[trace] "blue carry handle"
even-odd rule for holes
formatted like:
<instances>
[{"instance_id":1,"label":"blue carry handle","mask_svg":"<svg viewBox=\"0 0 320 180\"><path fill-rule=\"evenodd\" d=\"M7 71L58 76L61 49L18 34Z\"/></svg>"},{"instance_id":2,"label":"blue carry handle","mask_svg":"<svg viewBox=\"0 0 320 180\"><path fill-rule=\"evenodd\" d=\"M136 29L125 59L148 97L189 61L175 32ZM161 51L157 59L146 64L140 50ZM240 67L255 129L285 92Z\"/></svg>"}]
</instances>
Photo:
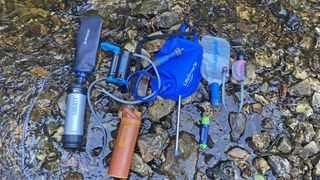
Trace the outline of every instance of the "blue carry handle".
<instances>
[{"instance_id":1,"label":"blue carry handle","mask_svg":"<svg viewBox=\"0 0 320 180\"><path fill-rule=\"evenodd\" d=\"M211 104L213 108L219 108L220 106L220 92L219 87L220 87L219 83L213 83L210 85L211 89Z\"/></svg>"}]
</instances>

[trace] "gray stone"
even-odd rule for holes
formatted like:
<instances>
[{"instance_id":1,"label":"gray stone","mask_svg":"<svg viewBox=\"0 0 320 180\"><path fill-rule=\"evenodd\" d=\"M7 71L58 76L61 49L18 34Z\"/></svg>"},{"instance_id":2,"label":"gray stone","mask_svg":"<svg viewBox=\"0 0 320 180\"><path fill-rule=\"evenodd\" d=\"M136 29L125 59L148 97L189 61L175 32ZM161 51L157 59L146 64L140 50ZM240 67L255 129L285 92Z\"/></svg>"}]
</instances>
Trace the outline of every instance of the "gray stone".
<instances>
[{"instance_id":1,"label":"gray stone","mask_svg":"<svg viewBox=\"0 0 320 180\"><path fill-rule=\"evenodd\" d=\"M284 154L287 154L291 152L292 150L292 145L288 138L286 137L282 137L284 138L281 138L278 144L277 149Z\"/></svg>"},{"instance_id":2,"label":"gray stone","mask_svg":"<svg viewBox=\"0 0 320 180\"><path fill-rule=\"evenodd\" d=\"M199 146L197 142L195 141L194 136L188 133L182 132L179 141L179 155L178 157L174 157L173 151L174 152L175 141L171 141L167 149L166 148L165 158L165 162L160 166L159 171L167 175L172 179L176 179L178 177L182 179L189 179L190 177L194 177L196 173L196 165L198 157L198 148Z\"/></svg>"},{"instance_id":3,"label":"gray stone","mask_svg":"<svg viewBox=\"0 0 320 180\"><path fill-rule=\"evenodd\" d=\"M151 120L155 122L159 120L159 119L168 115L173 111L175 106L175 102L169 99L165 99L158 97L154 102L152 106L148 109L148 113Z\"/></svg>"},{"instance_id":4,"label":"gray stone","mask_svg":"<svg viewBox=\"0 0 320 180\"><path fill-rule=\"evenodd\" d=\"M262 93L266 94L267 93L268 93L269 88L269 84L266 82L264 82L261 87L260 89Z\"/></svg>"},{"instance_id":5,"label":"gray stone","mask_svg":"<svg viewBox=\"0 0 320 180\"><path fill-rule=\"evenodd\" d=\"M279 156L269 156L268 158L268 162L271 167L271 169L273 173L276 177L288 177L291 167L291 166L290 162L286 159Z\"/></svg>"},{"instance_id":6,"label":"gray stone","mask_svg":"<svg viewBox=\"0 0 320 180\"><path fill-rule=\"evenodd\" d=\"M309 73L308 74L305 67L303 68L302 68L298 66L296 66L292 75L294 78L303 80L307 78Z\"/></svg>"},{"instance_id":7,"label":"gray stone","mask_svg":"<svg viewBox=\"0 0 320 180\"><path fill-rule=\"evenodd\" d=\"M314 175L316 176L320 176L320 162L319 160L314 168Z\"/></svg>"},{"instance_id":8,"label":"gray stone","mask_svg":"<svg viewBox=\"0 0 320 180\"><path fill-rule=\"evenodd\" d=\"M178 23L180 19L178 15L179 14L177 14L173 12L165 12L160 15L161 16L156 16L155 20L157 27L166 29L169 28L174 25Z\"/></svg>"},{"instance_id":9,"label":"gray stone","mask_svg":"<svg viewBox=\"0 0 320 180\"><path fill-rule=\"evenodd\" d=\"M305 116L308 117L314 114L313 110L308 101L306 100L301 100L303 101L299 101L297 106L296 109L296 113L299 113L307 115Z\"/></svg>"},{"instance_id":10,"label":"gray stone","mask_svg":"<svg viewBox=\"0 0 320 180\"><path fill-rule=\"evenodd\" d=\"M160 156L161 153L164 145L165 144L169 137L168 133L164 130L157 130L159 131L158 133L148 134L144 135L140 137L137 144L139 148L141 154L144 161L148 163L149 162L156 156Z\"/></svg>"},{"instance_id":11,"label":"gray stone","mask_svg":"<svg viewBox=\"0 0 320 180\"><path fill-rule=\"evenodd\" d=\"M316 154L319 153L320 150L319 143L315 142L316 141L312 141L303 147L303 152L302 150L301 156L305 158L306 157L308 157Z\"/></svg>"},{"instance_id":12,"label":"gray stone","mask_svg":"<svg viewBox=\"0 0 320 180\"><path fill-rule=\"evenodd\" d=\"M132 16L143 17L152 17L157 14L160 13L164 12L165 10L169 10L170 8L169 4L166 1L162 0L146 0L142 2L144 3L138 4L137 4L135 8L133 10L131 14Z\"/></svg>"},{"instance_id":13,"label":"gray stone","mask_svg":"<svg viewBox=\"0 0 320 180\"><path fill-rule=\"evenodd\" d=\"M285 126L286 125L292 130L296 129L295 128L299 123L299 121L297 119L293 118L285 120L284 124L285 122Z\"/></svg>"},{"instance_id":14,"label":"gray stone","mask_svg":"<svg viewBox=\"0 0 320 180\"><path fill-rule=\"evenodd\" d=\"M234 162L229 160L225 161L220 161L219 163L212 167L207 169L206 172L207 177L210 179L222 180L227 179L235 179L235 172L236 166Z\"/></svg>"},{"instance_id":15,"label":"gray stone","mask_svg":"<svg viewBox=\"0 0 320 180\"><path fill-rule=\"evenodd\" d=\"M231 128L230 137L232 141L238 141L243 134L245 130L246 126L247 119L244 113L239 113L231 112L228 117L230 128Z\"/></svg>"},{"instance_id":16,"label":"gray stone","mask_svg":"<svg viewBox=\"0 0 320 180\"><path fill-rule=\"evenodd\" d=\"M135 172L143 176L151 176L153 172L151 168L150 168L148 164L146 164L143 160L138 154L134 153L133 158L130 169Z\"/></svg>"},{"instance_id":17,"label":"gray stone","mask_svg":"<svg viewBox=\"0 0 320 180\"><path fill-rule=\"evenodd\" d=\"M263 174L264 174L271 169L270 168L270 167L268 163L264 158L260 157L255 157L257 158L254 158L252 163L256 170Z\"/></svg>"},{"instance_id":18,"label":"gray stone","mask_svg":"<svg viewBox=\"0 0 320 180\"><path fill-rule=\"evenodd\" d=\"M317 108L319 108L320 106L320 93L316 92L313 94L312 101L312 107Z\"/></svg>"},{"instance_id":19,"label":"gray stone","mask_svg":"<svg viewBox=\"0 0 320 180\"><path fill-rule=\"evenodd\" d=\"M292 133L293 139L298 143L302 144L311 142L313 138L314 138L316 134L315 132L312 124L306 121L302 121L304 122L299 122L295 129Z\"/></svg>"},{"instance_id":20,"label":"gray stone","mask_svg":"<svg viewBox=\"0 0 320 180\"><path fill-rule=\"evenodd\" d=\"M299 83L290 87L289 90L289 94L292 96L310 96L312 93L311 83L310 83L309 79L306 79Z\"/></svg>"},{"instance_id":21,"label":"gray stone","mask_svg":"<svg viewBox=\"0 0 320 180\"><path fill-rule=\"evenodd\" d=\"M265 132L261 132L263 133L253 133L253 135L251 139L251 141L249 141L249 146L255 150L256 151L260 152L264 150L264 149L268 147L271 141L271 137L269 133Z\"/></svg>"},{"instance_id":22,"label":"gray stone","mask_svg":"<svg viewBox=\"0 0 320 180\"><path fill-rule=\"evenodd\" d=\"M273 129L276 123L275 120L268 118L264 119L263 119L261 123L261 127L267 129Z\"/></svg>"}]
</instances>

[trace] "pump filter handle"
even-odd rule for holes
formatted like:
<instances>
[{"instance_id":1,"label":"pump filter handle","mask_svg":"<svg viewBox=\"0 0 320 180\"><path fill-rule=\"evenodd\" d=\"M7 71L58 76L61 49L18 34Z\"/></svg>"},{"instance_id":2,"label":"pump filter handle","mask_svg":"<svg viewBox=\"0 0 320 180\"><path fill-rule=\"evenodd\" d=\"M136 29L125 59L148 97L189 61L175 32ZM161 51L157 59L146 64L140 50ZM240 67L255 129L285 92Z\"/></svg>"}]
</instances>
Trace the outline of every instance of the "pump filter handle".
<instances>
[{"instance_id":1,"label":"pump filter handle","mask_svg":"<svg viewBox=\"0 0 320 180\"><path fill-rule=\"evenodd\" d=\"M100 34L102 28L103 20L100 16L88 16L81 22L77 39L76 51L75 60L72 69L77 75L78 79L77 78L78 83L84 83L87 77L88 76L93 72L96 65L96 60L97 52L99 44Z\"/></svg>"}]
</instances>

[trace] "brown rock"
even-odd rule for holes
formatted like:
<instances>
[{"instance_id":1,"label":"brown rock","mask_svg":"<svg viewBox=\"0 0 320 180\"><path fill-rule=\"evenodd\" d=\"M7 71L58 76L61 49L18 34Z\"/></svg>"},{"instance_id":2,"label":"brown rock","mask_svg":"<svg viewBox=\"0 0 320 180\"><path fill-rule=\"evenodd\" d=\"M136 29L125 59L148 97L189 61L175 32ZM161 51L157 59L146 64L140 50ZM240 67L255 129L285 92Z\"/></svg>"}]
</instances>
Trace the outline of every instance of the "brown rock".
<instances>
[{"instance_id":1,"label":"brown rock","mask_svg":"<svg viewBox=\"0 0 320 180\"><path fill-rule=\"evenodd\" d=\"M262 105L260 103L256 103L252 105L252 111L256 113L261 114L262 110Z\"/></svg>"},{"instance_id":2,"label":"brown rock","mask_svg":"<svg viewBox=\"0 0 320 180\"><path fill-rule=\"evenodd\" d=\"M236 146L235 147L231 147L226 153L226 155L233 159L237 160L241 160L246 161L251 155L248 151L243 148Z\"/></svg>"},{"instance_id":3,"label":"brown rock","mask_svg":"<svg viewBox=\"0 0 320 180\"><path fill-rule=\"evenodd\" d=\"M260 157L256 157L255 160L254 158L252 163L256 170L263 174L264 174L271 169L270 168L270 167L268 163L264 158Z\"/></svg>"}]
</instances>

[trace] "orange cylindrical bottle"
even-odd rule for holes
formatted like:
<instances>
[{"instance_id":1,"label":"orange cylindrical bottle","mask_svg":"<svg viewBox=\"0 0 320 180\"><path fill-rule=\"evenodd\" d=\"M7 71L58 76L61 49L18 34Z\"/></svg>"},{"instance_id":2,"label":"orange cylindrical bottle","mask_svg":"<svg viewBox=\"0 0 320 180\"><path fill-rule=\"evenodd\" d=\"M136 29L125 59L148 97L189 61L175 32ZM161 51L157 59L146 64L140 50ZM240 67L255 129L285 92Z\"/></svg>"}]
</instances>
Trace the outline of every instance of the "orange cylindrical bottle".
<instances>
[{"instance_id":1,"label":"orange cylindrical bottle","mask_svg":"<svg viewBox=\"0 0 320 180\"><path fill-rule=\"evenodd\" d=\"M109 168L109 175L113 177L120 178L127 178L128 176L133 156L135 146L141 122L141 113L137 111L131 111L128 107L124 106L121 110L122 116L119 129L113 151Z\"/></svg>"}]
</instances>

